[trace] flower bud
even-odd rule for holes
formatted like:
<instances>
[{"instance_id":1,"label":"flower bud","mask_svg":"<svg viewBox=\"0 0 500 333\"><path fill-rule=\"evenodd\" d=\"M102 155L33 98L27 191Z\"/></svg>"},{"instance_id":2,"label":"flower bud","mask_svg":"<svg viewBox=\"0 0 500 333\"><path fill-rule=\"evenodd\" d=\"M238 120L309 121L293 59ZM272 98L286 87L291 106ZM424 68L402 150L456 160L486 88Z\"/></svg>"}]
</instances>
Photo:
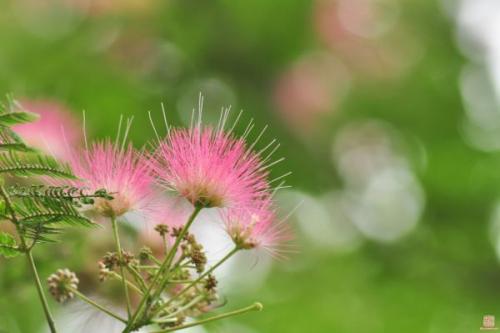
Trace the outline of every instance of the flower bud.
<instances>
[{"instance_id":1,"label":"flower bud","mask_svg":"<svg viewBox=\"0 0 500 333\"><path fill-rule=\"evenodd\" d=\"M49 291L56 301L62 303L74 297L72 290L76 290L78 287L79 280L76 275L68 269L59 269L53 274L49 276L48 280Z\"/></svg>"}]
</instances>

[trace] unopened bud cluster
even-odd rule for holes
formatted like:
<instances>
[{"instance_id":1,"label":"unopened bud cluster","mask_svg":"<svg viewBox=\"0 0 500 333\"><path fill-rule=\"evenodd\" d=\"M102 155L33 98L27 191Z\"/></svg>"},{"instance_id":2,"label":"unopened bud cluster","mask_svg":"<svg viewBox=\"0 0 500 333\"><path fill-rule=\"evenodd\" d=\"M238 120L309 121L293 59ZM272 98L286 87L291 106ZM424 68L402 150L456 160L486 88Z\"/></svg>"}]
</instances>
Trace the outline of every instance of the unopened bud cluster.
<instances>
[{"instance_id":1,"label":"unopened bud cluster","mask_svg":"<svg viewBox=\"0 0 500 333\"><path fill-rule=\"evenodd\" d=\"M159 224L155 226L154 230L160 234L160 236L167 236L169 232L169 227L167 225L163 224Z\"/></svg>"},{"instance_id":2,"label":"unopened bud cluster","mask_svg":"<svg viewBox=\"0 0 500 333\"><path fill-rule=\"evenodd\" d=\"M106 281L110 276L111 275L111 271L109 267L105 264L103 260L102 260L98 262L99 276L99 281L102 282Z\"/></svg>"},{"instance_id":3,"label":"unopened bud cluster","mask_svg":"<svg viewBox=\"0 0 500 333\"><path fill-rule=\"evenodd\" d=\"M206 264L207 260L206 256L203 250L203 246L197 242L195 236L192 234L187 234L184 238L184 240L181 246L182 253L185 258L189 258L195 267L197 273L202 273L205 269Z\"/></svg>"},{"instance_id":4,"label":"unopened bud cluster","mask_svg":"<svg viewBox=\"0 0 500 333\"><path fill-rule=\"evenodd\" d=\"M139 261L135 258L134 254L128 251L123 251L122 249L122 261L120 261L120 259L117 253L115 252L109 252L104 256L100 262L101 263L109 270L113 270L115 267L133 265L137 265Z\"/></svg>"},{"instance_id":5,"label":"unopened bud cluster","mask_svg":"<svg viewBox=\"0 0 500 333\"><path fill-rule=\"evenodd\" d=\"M79 280L76 275L76 274L67 269L59 269L53 274L49 276L48 281L49 291L56 301L62 303L74 297L73 290L77 290L79 282Z\"/></svg>"}]
</instances>

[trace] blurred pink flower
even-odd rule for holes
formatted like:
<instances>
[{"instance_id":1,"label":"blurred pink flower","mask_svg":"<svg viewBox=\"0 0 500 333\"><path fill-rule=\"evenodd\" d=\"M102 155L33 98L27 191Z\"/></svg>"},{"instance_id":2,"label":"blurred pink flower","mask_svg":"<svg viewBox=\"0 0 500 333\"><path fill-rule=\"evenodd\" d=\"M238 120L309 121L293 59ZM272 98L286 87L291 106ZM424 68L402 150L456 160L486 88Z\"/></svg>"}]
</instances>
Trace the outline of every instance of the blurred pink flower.
<instances>
[{"instance_id":1,"label":"blurred pink flower","mask_svg":"<svg viewBox=\"0 0 500 333\"><path fill-rule=\"evenodd\" d=\"M244 140L235 138L231 133L225 133L222 129L216 130L209 127L202 127L200 124L189 129L172 129L164 140L160 142L157 149L153 168L158 176L161 183L168 189L173 190L193 204L208 207L239 207L249 205L258 198L266 195L270 187L267 178L268 173L264 162L259 155L246 147Z\"/></svg>"},{"instance_id":2,"label":"blurred pink flower","mask_svg":"<svg viewBox=\"0 0 500 333\"><path fill-rule=\"evenodd\" d=\"M142 152L136 151L130 144L125 148L120 148L109 141L95 143L87 149L73 151L69 162L75 175L83 180L71 181L71 185L88 187L91 192L104 188L113 196L114 200L97 199L94 205L95 210L102 216L111 217L118 217L130 211L149 211L153 194L153 178L149 167Z\"/></svg>"},{"instance_id":3,"label":"blurred pink flower","mask_svg":"<svg viewBox=\"0 0 500 333\"><path fill-rule=\"evenodd\" d=\"M93 16L119 14L128 14L134 16L139 16L148 14L152 12L158 2L155 0L57 0L49 1L27 0L17 0L16 6L21 10L28 11L31 16L38 12L42 17L57 11L67 14L77 15L76 14Z\"/></svg>"},{"instance_id":4,"label":"blurred pink flower","mask_svg":"<svg viewBox=\"0 0 500 333\"><path fill-rule=\"evenodd\" d=\"M39 114L40 118L36 121L32 123L17 125L12 128L25 140L25 142L29 145L39 149L61 160L69 160L70 156L66 145L74 146L78 146L82 141L83 134L80 123L67 108L57 102L48 100L22 100L18 103L27 111Z\"/></svg>"},{"instance_id":5,"label":"blurred pink flower","mask_svg":"<svg viewBox=\"0 0 500 333\"><path fill-rule=\"evenodd\" d=\"M346 67L340 62L332 56L324 52L322 53L310 53L292 65L277 81L274 92L274 100L278 110L282 115L283 120L288 122L288 124L298 131L305 133L309 133L319 125L321 117L337 110L339 105L347 94L350 84L350 76Z\"/></svg>"},{"instance_id":6,"label":"blurred pink flower","mask_svg":"<svg viewBox=\"0 0 500 333\"><path fill-rule=\"evenodd\" d=\"M320 39L358 75L376 79L385 79L398 78L403 74L418 60L422 50L421 44L416 40L417 36L408 32L400 19L400 4L395 0L317 0L313 16L315 28Z\"/></svg>"}]
</instances>

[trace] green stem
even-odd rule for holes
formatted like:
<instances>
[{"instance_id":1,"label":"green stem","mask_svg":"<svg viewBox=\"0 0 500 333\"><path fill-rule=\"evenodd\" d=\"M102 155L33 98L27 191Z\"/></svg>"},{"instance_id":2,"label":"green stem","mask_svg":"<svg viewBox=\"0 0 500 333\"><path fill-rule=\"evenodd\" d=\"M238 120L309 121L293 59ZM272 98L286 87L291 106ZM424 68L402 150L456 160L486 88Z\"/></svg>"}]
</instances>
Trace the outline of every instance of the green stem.
<instances>
[{"instance_id":1,"label":"green stem","mask_svg":"<svg viewBox=\"0 0 500 333\"><path fill-rule=\"evenodd\" d=\"M160 267L154 277L149 287L141 300L141 301L134 314L128 324L123 333L129 333L132 329L137 320L142 314L145 308L146 304L150 297L151 292L158 281L159 281L164 270L169 267L182 240L188 231L191 225L203 207L199 206L195 206L195 208L193 212L189 218L186 224L181 231L175 242L173 246L168 253Z\"/></svg>"},{"instance_id":2,"label":"green stem","mask_svg":"<svg viewBox=\"0 0 500 333\"><path fill-rule=\"evenodd\" d=\"M167 259L164 263L163 269L169 269L171 265L176 253L179 246L187 232L194 220L194 218L202 208L195 207L195 210L183 229L182 229L175 242L174 245L168 254ZM159 287L153 295L153 300L160 296L161 292L163 291L166 286L168 282L169 274L166 274L162 281L160 282ZM162 269L160 267L160 272Z\"/></svg>"},{"instance_id":3,"label":"green stem","mask_svg":"<svg viewBox=\"0 0 500 333\"><path fill-rule=\"evenodd\" d=\"M168 302L164 305L167 306L184 294L191 288L201 281L201 280L207 276L220 266L236 253L240 250L240 247L236 246L228 253L222 259L209 269L206 271L195 280L183 288L180 292L170 299L169 298Z\"/></svg>"},{"instance_id":4,"label":"green stem","mask_svg":"<svg viewBox=\"0 0 500 333\"><path fill-rule=\"evenodd\" d=\"M182 261L185 261L183 260L187 258L182 254L176 263L171 267L171 271L173 271L180 267L182 267L181 265Z\"/></svg>"},{"instance_id":5,"label":"green stem","mask_svg":"<svg viewBox=\"0 0 500 333\"><path fill-rule=\"evenodd\" d=\"M155 263L155 264L159 266L157 267L155 268L159 268L161 266L161 262L155 257L152 255L148 255L149 259Z\"/></svg>"},{"instance_id":6,"label":"green stem","mask_svg":"<svg viewBox=\"0 0 500 333\"><path fill-rule=\"evenodd\" d=\"M37 290L40 300L42 304L46 319L50 329L51 333L56 333L56 329L54 320L51 313L47 300L43 291L43 289L37 270L31 251L32 250L26 251L26 255L29 265Z\"/></svg>"},{"instance_id":7,"label":"green stem","mask_svg":"<svg viewBox=\"0 0 500 333\"><path fill-rule=\"evenodd\" d=\"M175 317L178 314L184 311L189 309L206 298L206 295L202 295L193 299L192 301L181 307L174 312L168 315L167 318Z\"/></svg>"},{"instance_id":8,"label":"green stem","mask_svg":"<svg viewBox=\"0 0 500 333\"><path fill-rule=\"evenodd\" d=\"M166 237L165 233L164 235L163 233L162 237L164 248L164 252L166 256L168 252L168 245Z\"/></svg>"},{"instance_id":9,"label":"green stem","mask_svg":"<svg viewBox=\"0 0 500 333\"><path fill-rule=\"evenodd\" d=\"M170 318L174 317L178 314L190 308L206 298L206 295L201 295L197 297L196 297L192 300L186 304L169 314L165 317L163 318ZM161 313L162 310L166 308L167 307L162 307L153 313L152 316L156 316L157 314Z\"/></svg>"},{"instance_id":10,"label":"green stem","mask_svg":"<svg viewBox=\"0 0 500 333\"><path fill-rule=\"evenodd\" d=\"M156 324L160 324L171 323L171 324L176 323L179 319L175 317L173 318L163 318L154 320L155 325Z\"/></svg>"},{"instance_id":11,"label":"green stem","mask_svg":"<svg viewBox=\"0 0 500 333\"><path fill-rule=\"evenodd\" d=\"M126 300L128 318L130 319L131 317L131 305L128 288L127 285L123 267L124 263L123 260L123 256L121 247L116 219L115 217L111 217L111 221L114 235L115 242L116 244L118 257L119 259L120 272L122 279L122 283Z\"/></svg>"},{"instance_id":12,"label":"green stem","mask_svg":"<svg viewBox=\"0 0 500 333\"><path fill-rule=\"evenodd\" d=\"M96 308L114 318L126 324L127 320L114 313L103 306L90 299L81 293L77 290L73 288L68 289L72 292L82 300L92 306Z\"/></svg>"},{"instance_id":13,"label":"green stem","mask_svg":"<svg viewBox=\"0 0 500 333\"><path fill-rule=\"evenodd\" d=\"M127 285L141 295L143 295L143 293L139 287L138 287L134 284L128 280L126 280ZM110 275L123 283L123 280L121 275L116 273L117 272L112 271Z\"/></svg>"},{"instance_id":14,"label":"green stem","mask_svg":"<svg viewBox=\"0 0 500 333\"><path fill-rule=\"evenodd\" d=\"M142 295L143 293L143 291L147 289L146 283L143 277L135 268L129 265L130 266L127 266L128 271L134 276L134 278L139 285L140 285L141 293ZM132 284L131 282L130 284Z\"/></svg>"},{"instance_id":15,"label":"green stem","mask_svg":"<svg viewBox=\"0 0 500 333\"><path fill-rule=\"evenodd\" d=\"M160 268L158 267L160 266L146 265L140 265L136 266L137 268L142 269L146 269L151 270Z\"/></svg>"},{"instance_id":16,"label":"green stem","mask_svg":"<svg viewBox=\"0 0 500 333\"><path fill-rule=\"evenodd\" d=\"M260 311L263 309L263 305L257 302L250 306L237 310L218 315L202 320L195 322L175 327L169 328L164 330L152 332L150 333L166 333L181 330L183 329L200 325L226 318L247 313L248 312L256 311Z\"/></svg>"},{"instance_id":17,"label":"green stem","mask_svg":"<svg viewBox=\"0 0 500 333\"><path fill-rule=\"evenodd\" d=\"M46 298L44 292L32 254L31 250L32 246L29 249L26 244L26 241L20 229L17 217L13 208L12 202L8 194L3 185L0 185L0 195L4 198L6 209L11 216L10 221L16 226L16 230L18 235L21 242L21 246L25 253L36 286L40 301L42 305L47 322L51 333L56 333L57 331L55 326L55 322L53 318Z\"/></svg>"}]
</instances>

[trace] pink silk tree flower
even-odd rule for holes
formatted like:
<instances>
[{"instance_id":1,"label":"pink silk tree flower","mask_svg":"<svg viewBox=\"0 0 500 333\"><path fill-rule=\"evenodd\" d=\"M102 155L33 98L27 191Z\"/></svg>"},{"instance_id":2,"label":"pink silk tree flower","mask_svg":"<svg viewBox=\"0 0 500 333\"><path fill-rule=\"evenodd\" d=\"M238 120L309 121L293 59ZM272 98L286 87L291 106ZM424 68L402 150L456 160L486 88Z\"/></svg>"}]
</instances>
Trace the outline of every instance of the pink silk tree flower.
<instances>
[{"instance_id":1,"label":"pink silk tree flower","mask_svg":"<svg viewBox=\"0 0 500 333\"><path fill-rule=\"evenodd\" d=\"M161 185L185 198L195 206L208 208L213 207L244 207L251 204L254 200L266 196L269 189L267 165L260 155L247 147L243 139L235 138L231 132L227 133L220 129L214 129L208 126L204 127L199 124L188 129L171 129L165 138L159 144L155 153L153 167Z\"/></svg>"},{"instance_id":2,"label":"pink silk tree flower","mask_svg":"<svg viewBox=\"0 0 500 333\"><path fill-rule=\"evenodd\" d=\"M98 142L87 148L80 151L74 151L69 162L75 175L82 180L72 181L70 185L87 187L91 192L104 188L113 196L113 200L102 199L95 199L94 207L97 213L106 217L118 217L130 211L147 211L150 207L151 197L153 193L153 176L143 153L136 150L131 145L120 147L109 141Z\"/></svg>"},{"instance_id":3,"label":"pink silk tree flower","mask_svg":"<svg viewBox=\"0 0 500 333\"><path fill-rule=\"evenodd\" d=\"M293 238L288 228L282 223L285 222L276 220L276 213L273 207L272 197L262 199L255 203L255 206L250 208L221 210L221 215L226 231L233 241L235 245L242 249L247 249L260 248L265 250L275 257L283 257L282 253L286 252L285 243Z\"/></svg>"},{"instance_id":4,"label":"pink silk tree flower","mask_svg":"<svg viewBox=\"0 0 500 333\"><path fill-rule=\"evenodd\" d=\"M39 149L47 154L52 155L56 158L65 161L70 159L69 152L66 145L77 146L82 140L83 135L82 128L80 123L67 108L57 102L48 100L20 100L20 105L27 111L39 114L40 118L35 122L13 126L14 131L19 134L27 144Z\"/></svg>"}]
</instances>

